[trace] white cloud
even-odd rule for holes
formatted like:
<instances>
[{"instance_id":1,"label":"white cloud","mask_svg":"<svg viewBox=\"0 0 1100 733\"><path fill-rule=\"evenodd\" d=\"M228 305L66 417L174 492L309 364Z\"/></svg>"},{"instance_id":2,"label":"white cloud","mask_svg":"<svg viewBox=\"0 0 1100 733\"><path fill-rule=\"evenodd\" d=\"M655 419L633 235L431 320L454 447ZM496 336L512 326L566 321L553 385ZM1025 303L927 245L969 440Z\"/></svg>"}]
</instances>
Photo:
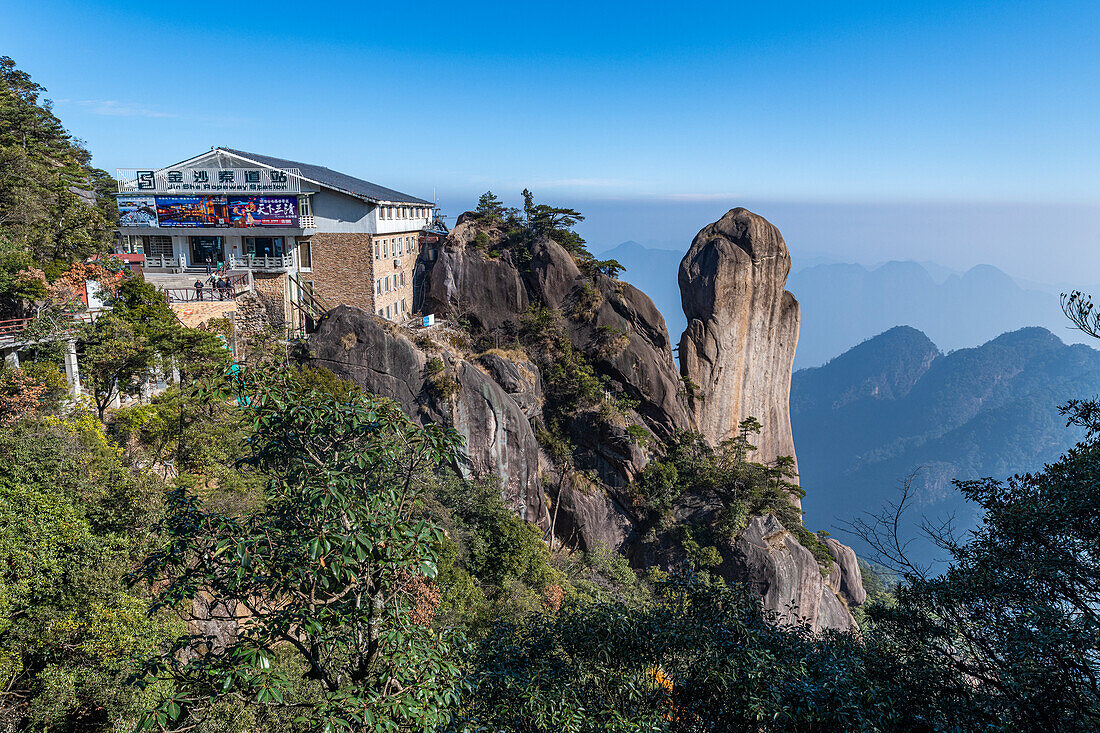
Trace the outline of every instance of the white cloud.
<instances>
[{"instance_id":1,"label":"white cloud","mask_svg":"<svg viewBox=\"0 0 1100 733\"><path fill-rule=\"evenodd\" d=\"M57 104L77 106L85 109L92 114L108 116L140 117L155 118L173 118L179 116L175 114L156 110L131 102L122 102L114 100L71 100L64 99L55 101Z\"/></svg>"}]
</instances>

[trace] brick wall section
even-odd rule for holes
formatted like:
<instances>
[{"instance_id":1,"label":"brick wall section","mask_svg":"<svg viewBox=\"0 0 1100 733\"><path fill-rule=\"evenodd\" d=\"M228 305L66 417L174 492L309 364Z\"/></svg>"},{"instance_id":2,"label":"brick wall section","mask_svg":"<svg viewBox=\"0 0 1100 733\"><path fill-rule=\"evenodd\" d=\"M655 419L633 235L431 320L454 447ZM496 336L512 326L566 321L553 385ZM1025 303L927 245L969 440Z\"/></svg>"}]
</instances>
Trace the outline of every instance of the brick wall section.
<instances>
[{"instance_id":1,"label":"brick wall section","mask_svg":"<svg viewBox=\"0 0 1100 733\"><path fill-rule=\"evenodd\" d=\"M419 251L419 232L403 232L401 233L375 235L375 242L381 246L378 258L374 260L374 281L382 280L382 293L374 295L373 311L377 314L380 310L385 317L386 307L390 309L389 320L404 321L411 315L413 307L413 278L417 256ZM374 258L373 246L369 255ZM383 246L386 255L380 254Z\"/></svg>"},{"instance_id":2,"label":"brick wall section","mask_svg":"<svg viewBox=\"0 0 1100 733\"><path fill-rule=\"evenodd\" d=\"M300 273L302 280L312 281L315 293L329 306L348 305L374 312L374 292L373 255L371 235L364 233L316 233L310 237L312 260L312 273Z\"/></svg>"}]
</instances>

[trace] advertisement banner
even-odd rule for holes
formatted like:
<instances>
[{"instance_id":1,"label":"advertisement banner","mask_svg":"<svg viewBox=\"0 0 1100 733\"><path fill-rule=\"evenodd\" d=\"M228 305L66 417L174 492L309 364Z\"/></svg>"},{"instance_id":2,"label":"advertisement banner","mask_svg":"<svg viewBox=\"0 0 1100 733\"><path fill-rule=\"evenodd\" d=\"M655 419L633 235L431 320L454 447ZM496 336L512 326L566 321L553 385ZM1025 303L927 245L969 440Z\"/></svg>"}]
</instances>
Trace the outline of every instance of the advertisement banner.
<instances>
[{"instance_id":1,"label":"advertisement banner","mask_svg":"<svg viewBox=\"0 0 1100 733\"><path fill-rule=\"evenodd\" d=\"M120 218L119 222L120 226L146 227L158 227L157 209L155 199L151 196L135 196L133 197L119 197L117 202Z\"/></svg>"},{"instance_id":2,"label":"advertisement banner","mask_svg":"<svg viewBox=\"0 0 1100 733\"><path fill-rule=\"evenodd\" d=\"M160 227L204 227L227 226L227 218L225 197L204 197L190 196L170 197L156 196L156 208Z\"/></svg>"},{"instance_id":3,"label":"advertisement banner","mask_svg":"<svg viewBox=\"0 0 1100 733\"><path fill-rule=\"evenodd\" d=\"M155 212L160 227L233 227L237 228L258 227L298 228L297 197L263 196L204 197L192 196L156 196Z\"/></svg>"},{"instance_id":4,"label":"advertisement banner","mask_svg":"<svg viewBox=\"0 0 1100 733\"><path fill-rule=\"evenodd\" d=\"M298 202L296 197L250 196L252 197L228 197L228 214L231 227L271 227L298 228Z\"/></svg>"}]
</instances>

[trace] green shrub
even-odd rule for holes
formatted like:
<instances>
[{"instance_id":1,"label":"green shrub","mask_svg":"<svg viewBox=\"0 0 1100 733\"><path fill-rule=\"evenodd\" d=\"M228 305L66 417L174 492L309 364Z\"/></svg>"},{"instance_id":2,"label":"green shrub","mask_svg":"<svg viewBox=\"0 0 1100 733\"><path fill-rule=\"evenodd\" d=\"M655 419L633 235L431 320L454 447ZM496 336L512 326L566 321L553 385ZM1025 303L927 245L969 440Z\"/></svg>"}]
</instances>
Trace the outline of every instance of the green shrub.
<instances>
[{"instance_id":1,"label":"green shrub","mask_svg":"<svg viewBox=\"0 0 1100 733\"><path fill-rule=\"evenodd\" d=\"M595 317L596 313L604 300L602 292L590 282L584 281L575 287L569 296L567 306L567 313L570 318L577 321L588 321Z\"/></svg>"},{"instance_id":2,"label":"green shrub","mask_svg":"<svg viewBox=\"0 0 1100 733\"><path fill-rule=\"evenodd\" d=\"M596 547L585 554L585 563L591 568L605 578L614 582L624 585L634 585L638 580L625 557L618 553L609 550L605 544L599 543Z\"/></svg>"}]
</instances>

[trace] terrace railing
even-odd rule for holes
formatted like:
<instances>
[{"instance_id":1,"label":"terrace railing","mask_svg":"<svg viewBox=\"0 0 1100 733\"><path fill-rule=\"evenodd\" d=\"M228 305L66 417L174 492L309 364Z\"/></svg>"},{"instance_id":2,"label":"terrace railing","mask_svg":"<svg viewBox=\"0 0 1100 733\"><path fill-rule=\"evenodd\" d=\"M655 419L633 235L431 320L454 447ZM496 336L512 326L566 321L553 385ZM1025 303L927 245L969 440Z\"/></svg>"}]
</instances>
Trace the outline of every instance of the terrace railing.
<instances>
[{"instance_id":1,"label":"terrace railing","mask_svg":"<svg viewBox=\"0 0 1100 733\"><path fill-rule=\"evenodd\" d=\"M15 344L42 341L52 341L65 339L78 329L83 323L90 323L93 319L93 314L89 312L63 314L58 324L46 334L27 335L26 331L35 318L12 319L0 321L0 346L10 346Z\"/></svg>"},{"instance_id":2,"label":"terrace railing","mask_svg":"<svg viewBox=\"0 0 1100 733\"><path fill-rule=\"evenodd\" d=\"M293 268L294 263L293 254L286 254L275 256L256 256L252 255L232 256L229 263L230 269L285 271Z\"/></svg>"},{"instance_id":3,"label":"terrace railing","mask_svg":"<svg viewBox=\"0 0 1100 733\"><path fill-rule=\"evenodd\" d=\"M146 254L144 268L163 268L168 269L179 268L183 269L187 268L185 256L181 254L177 256L167 255L154 255Z\"/></svg>"}]
</instances>

